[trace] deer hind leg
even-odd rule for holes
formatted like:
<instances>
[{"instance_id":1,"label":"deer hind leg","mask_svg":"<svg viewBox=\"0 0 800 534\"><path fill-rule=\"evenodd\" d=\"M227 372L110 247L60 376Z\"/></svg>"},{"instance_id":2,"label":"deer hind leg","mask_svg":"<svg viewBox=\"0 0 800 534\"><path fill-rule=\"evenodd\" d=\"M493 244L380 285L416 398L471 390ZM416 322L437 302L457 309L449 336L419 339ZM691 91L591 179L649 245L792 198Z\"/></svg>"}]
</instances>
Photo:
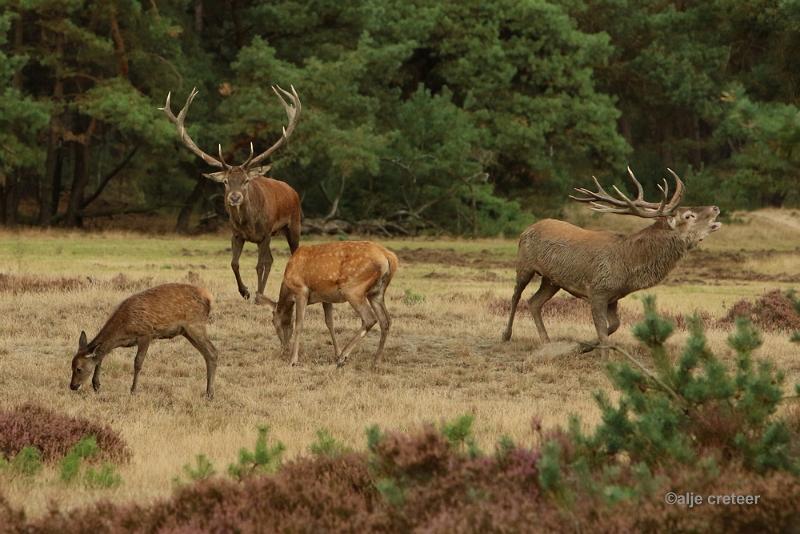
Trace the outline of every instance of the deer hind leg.
<instances>
[{"instance_id":1,"label":"deer hind leg","mask_svg":"<svg viewBox=\"0 0 800 534\"><path fill-rule=\"evenodd\" d=\"M284 232L292 255L299 246L301 229L301 223L299 215L293 220L284 228Z\"/></svg>"},{"instance_id":2,"label":"deer hind leg","mask_svg":"<svg viewBox=\"0 0 800 534\"><path fill-rule=\"evenodd\" d=\"M323 302L322 304L324 312L325 322L328 329L330 333L336 358L338 361L339 355L339 351L337 341L335 336L333 320L333 305L327 302Z\"/></svg>"},{"instance_id":3,"label":"deer hind leg","mask_svg":"<svg viewBox=\"0 0 800 534\"><path fill-rule=\"evenodd\" d=\"M135 394L137 389L139 375L147 352L151 341L151 339L146 337L138 338L138 343L137 352L134 361L134 370L133 381L130 392L131 394Z\"/></svg>"},{"instance_id":4,"label":"deer hind leg","mask_svg":"<svg viewBox=\"0 0 800 534\"><path fill-rule=\"evenodd\" d=\"M258 244L258 260L256 268L258 283L258 287L255 300L256 304L267 304L275 308L275 303L264 295L264 292L273 261L273 257L270 248L270 238L268 237Z\"/></svg>"},{"instance_id":5,"label":"deer hind leg","mask_svg":"<svg viewBox=\"0 0 800 534\"><path fill-rule=\"evenodd\" d=\"M362 326L346 345L343 350L337 363L337 367L342 367L346 362L349 355L357 343L366 336L369 330L376 324L377 320L370 304L365 296L358 297L354 295L348 295L347 300L360 316L362 320Z\"/></svg>"},{"instance_id":6,"label":"deer hind leg","mask_svg":"<svg viewBox=\"0 0 800 534\"><path fill-rule=\"evenodd\" d=\"M608 327L608 334L609 336L615 332L619 328L620 324L620 320L618 312L618 302L616 301L609 304L607 309Z\"/></svg>"},{"instance_id":7,"label":"deer hind leg","mask_svg":"<svg viewBox=\"0 0 800 534\"><path fill-rule=\"evenodd\" d=\"M384 299L384 295L382 292L374 296L368 298L372 310L379 323L381 331L381 335L377 351L374 356L374 361L373 365L377 365L382 362L382 356L386 340L388 336L391 325L391 320L385 307Z\"/></svg>"},{"instance_id":8,"label":"deer hind leg","mask_svg":"<svg viewBox=\"0 0 800 534\"><path fill-rule=\"evenodd\" d=\"M235 234L232 235L231 246L232 252L231 267L235 277L239 293L245 299L249 299L250 296L249 291L243 282L240 274L239 261L244 244L244 238Z\"/></svg>"},{"instance_id":9,"label":"deer hind leg","mask_svg":"<svg viewBox=\"0 0 800 534\"><path fill-rule=\"evenodd\" d=\"M540 338L543 343L548 343L550 340L545 328L542 317L541 310L544 304L552 298L561 288L556 286L548 278L543 277L539 288L533 296L529 300L529 307L534 319Z\"/></svg>"},{"instance_id":10,"label":"deer hind leg","mask_svg":"<svg viewBox=\"0 0 800 534\"><path fill-rule=\"evenodd\" d=\"M202 355L206 363L207 379L206 397L210 400L214 398L214 381L217 364L218 352L216 348L207 336L205 325L186 326L183 335Z\"/></svg>"},{"instance_id":11,"label":"deer hind leg","mask_svg":"<svg viewBox=\"0 0 800 534\"><path fill-rule=\"evenodd\" d=\"M297 366L299 359L300 337L301 336L308 298L306 293L296 295L295 300L295 306L296 310L294 329L293 335L294 335L292 350L291 366Z\"/></svg>"},{"instance_id":12,"label":"deer hind leg","mask_svg":"<svg viewBox=\"0 0 800 534\"><path fill-rule=\"evenodd\" d=\"M532 270L523 268L517 270L517 278L513 296L512 297L510 314L507 327L502 337L503 341L509 341L512 335L512 329L516 311L519 301L524 290L530 282L536 273Z\"/></svg>"}]
</instances>

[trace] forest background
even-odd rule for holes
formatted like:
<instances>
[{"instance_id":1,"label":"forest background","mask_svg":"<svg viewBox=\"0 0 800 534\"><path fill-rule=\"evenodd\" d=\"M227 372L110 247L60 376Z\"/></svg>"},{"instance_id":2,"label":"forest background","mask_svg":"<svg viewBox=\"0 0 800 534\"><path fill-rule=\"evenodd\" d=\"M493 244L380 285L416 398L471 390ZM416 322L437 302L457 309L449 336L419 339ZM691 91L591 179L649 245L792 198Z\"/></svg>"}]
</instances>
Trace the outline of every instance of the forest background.
<instances>
[{"instance_id":1,"label":"forest background","mask_svg":"<svg viewBox=\"0 0 800 534\"><path fill-rule=\"evenodd\" d=\"M534 218L559 214L572 187L589 185L591 175L622 186L629 163L652 197L668 166L687 181L687 204L719 204L723 210L800 206L800 1L796 0L496 0L323 0L303 1L192 0L106 1L60 0L0 0L0 224L78 227L121 214L148 213L171 218L177 231L193 231L222 217L221 186L200 176L210 170L179 143L174 128L159 109L170 90L176 112L194 86L200 91L186 119L193 139L209 154L221 143L227 160L243 160L253 139L258 152L275 141L286 118L269 85L295 86L304 105L299 125L287 146L278 153L271 174L290 183L302 195L305 217L354 221L373 219L404 233L439 232L468 235L513 235Z\"/></svg>"}]
</instances>

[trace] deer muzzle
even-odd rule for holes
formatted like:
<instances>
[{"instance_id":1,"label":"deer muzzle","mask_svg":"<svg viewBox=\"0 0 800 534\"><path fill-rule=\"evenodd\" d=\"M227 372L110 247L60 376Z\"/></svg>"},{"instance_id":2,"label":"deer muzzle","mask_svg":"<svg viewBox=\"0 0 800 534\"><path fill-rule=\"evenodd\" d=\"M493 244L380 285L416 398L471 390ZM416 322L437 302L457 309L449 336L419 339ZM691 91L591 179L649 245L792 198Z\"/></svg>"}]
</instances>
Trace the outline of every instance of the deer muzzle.
<instances>
[{"instance_id":1,"label":"deer muzzle","mask_svg":"<svg viewBox=\"0 0 800 534\"><path fill-rule=\"evenodd\" d=\"M242 204L244 198L242 193L237 192L233 192L228 195L227 200L228 198L228 204L233 207L236 207Z\"/></svg>"}]
</instances>

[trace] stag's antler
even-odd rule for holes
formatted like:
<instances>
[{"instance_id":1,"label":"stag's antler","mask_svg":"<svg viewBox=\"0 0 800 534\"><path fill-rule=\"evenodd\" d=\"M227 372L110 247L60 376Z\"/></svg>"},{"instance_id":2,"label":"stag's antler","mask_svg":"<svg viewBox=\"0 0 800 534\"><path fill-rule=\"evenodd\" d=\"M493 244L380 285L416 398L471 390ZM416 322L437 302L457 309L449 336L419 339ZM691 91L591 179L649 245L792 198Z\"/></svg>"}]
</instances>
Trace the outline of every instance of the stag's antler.
<instances>
[{"instance_id":1,"label":"stag's antler","mask_svg":"<svg viewBox=\"0 0 800 534\"><path fill-rule=\"evenodd\" d=\"M188 134L184 124L185 118L189 107L195 97L198 93L194 87L187 99L186 103L179 113L177 117L172 113L170 101L171 97L171 92L169 92L166 98L165 106L159 109L163 111L171 122L176 125L181 141L194 153L202 159L209 165L220 168L229 168L222 158L220 146L220 158L219 160L202 151L194 142Z\"/></svg>"},{"instance_id":2,"label":"stag's antler","mask_svg":"<svg viewBox=\"0 0 800 534\"><path fill-rule=\"evenodd\" d=\"M658 202L648 202L643 199L643 188L633 173L629 166L627 172L637 188L637 197L631 200L614 185L613 189L620 198L615 198L605 191L596 178L592 177L599 191L594 192L584 188L574 188L588 197L578 197L570 195L570 198L579 202L589 203L594 211L606 213L627 214L645 218L665 217L673 214L681 202L684 190L684 185L681 179L671 169L667 169L676 181L676 190L669 200L669 187L665 178L658 187L662 194L662 200Z\"/></svg>"},{"instance_id":3,"label":"stag's antler","mask_svg":"<svg viewBox=\"0 0 800 534\"><path fill-rule=\"evenodd\" d=\"M276 85L271 87L280 100L286 112L289 121L287 126L282 129L282 135L280 139L265 151L254 157L252 155L252 145L250 156L244 165L250 166L258 164L282 146L293 132L298 121L302 106L298 95L294 87L290 86L291 92L286 91ZM281 95L281 92L291 100L292 105L288 104Z\"/></svg>"}]
</instances>

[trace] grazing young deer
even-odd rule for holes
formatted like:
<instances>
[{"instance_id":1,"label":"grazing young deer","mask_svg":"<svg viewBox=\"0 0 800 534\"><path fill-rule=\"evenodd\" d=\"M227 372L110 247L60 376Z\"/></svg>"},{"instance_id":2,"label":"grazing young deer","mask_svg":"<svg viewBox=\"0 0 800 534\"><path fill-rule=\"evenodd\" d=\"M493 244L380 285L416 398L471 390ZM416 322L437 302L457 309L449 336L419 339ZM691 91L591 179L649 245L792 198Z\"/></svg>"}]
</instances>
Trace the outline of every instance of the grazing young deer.
<instances>
[{"instance_id":1,"label":"grazing young deer","mask_svg":"<svg viewBox=\"0 0 800 534\"><path fill-rule=\"evenodd\" d=\"M202 354L206 362L207 378L206 396L210 399L214 396L214 379L217 361L217 350L207 336L206 329L213 297L206 289L188 284L170 283L151 288L131 296L124 300L112 314L95 338L88 344L85 332L81 331L78 350L72 361L72 376L69 387L76 391L92 375L92 385L95 391L100 390L100 376L102 363L107 354L117 347L138 346L134 362L134 372L131 394L136 392L139 374L150 343L156 339L170 339L181 334Z\"/></svg>"},{"instance_id":2,"label":"grazing young deer","mask_svg":"<svg viewBox=\"0 0 800 534\"><path fill-rule=\"evenodd\" d=\"M380 363L391 320L385 306L385 292L398 268L398 260L395 254L380 245L365 241L347 241L300 247L290 258L285 270L278 303L273 313L273 321L284 352L292 339L292 310L296 306L291 366L298 364L299 344L307 304L322 302L326 324L331 336L338 367L343 366L354 347L378 321L382 334L374 358L374 364ZM334 332L332 303L348 302L361 317L362 326L340 352Z\"/></svg>"},{"instance_id":3,"label":"grazing young deer","mask_svg":"<svg viewBox=\"0 0 800 534\"><path fill-rule=\"evenodd\" d=\"M284 144L294 130L300 115L301 105L299 97L292 86L291 93L273 85L273 90L281 101L289 120L288 126L283 129L281 138L259 155L254 156L252 141L250 145L250 155L242 165L229 165L223 158L221 144L218 148L219 160L202 151L189 136L184 124L187 111L197 92L194 88L177 117L172 113L169 92L163 110L171 122L176 125L180 139L189 149L209 165L224 170L202 175L212 180L223 183L225 187L225 205L232 229L232 256L231 265L240 295L249 300L250 294L241 277L239 269L239 261L245 241L258 244L257 274L258 286L255 300L257 304L275 305L264 293L273 260L270 248L271 237L279 232L284 234L292 253L298 248L301 229L301 214L300 199L296 191L286 183L265 177L270 167L258 165ZM291 100L292 106L283 99L281 93Z\"/></svg>"},{"instance_id":4,"label":"grazing young deer","mask_svg":"<svg viewBox=\"0 0 800 534\"><path fill-rule=\"evenodd\" d=\"M594 211L636 216L655 220L654 224L640 231L627 235L605 231L586 230L563 221L546 219L529 226L521 235L518 248L516 285L512 299L510 317L502 339L508 341L511 337L515 312L522 292L536 274L542 277L540 288L528 301L542 343L550 341L541 317L541 307L561 289L590 303L599 344L604 344L620 323L617 308L620 299L632 292L659 284L688 251L721 226L716 220L720 211L717 206L679 207L684 191L684 184L674 172L668 169L676 181L676 190L670 199L666 180L659 187L664 198L659 202L644 202L642 186L628 167L628 172L637 189L637 197L631 200L614 186L618 199L607 193L594 177L597 193L580 187L575 189L585 196L571 198L579 202L589 203Z\"/></svg>"}]
</instances>

